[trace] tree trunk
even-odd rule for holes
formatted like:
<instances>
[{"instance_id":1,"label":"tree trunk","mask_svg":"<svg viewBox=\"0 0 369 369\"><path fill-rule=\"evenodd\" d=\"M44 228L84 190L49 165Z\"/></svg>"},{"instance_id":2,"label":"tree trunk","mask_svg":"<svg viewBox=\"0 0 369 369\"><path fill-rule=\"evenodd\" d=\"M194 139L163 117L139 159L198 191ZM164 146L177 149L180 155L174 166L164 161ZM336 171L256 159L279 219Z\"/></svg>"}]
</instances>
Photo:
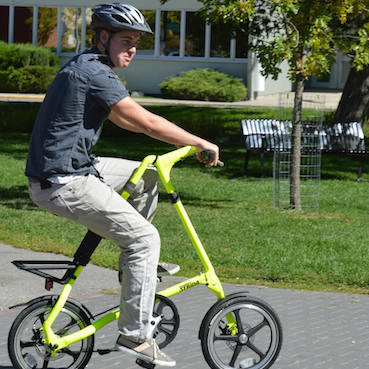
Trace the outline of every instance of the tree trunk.
<instances>
[{"instance_id":1,"label":"tree trunk","mask_svg":"<svg viewBox=\"0 0 369 369\"><path fill-rule=\"evenodd\" d=\"M334 117L334 121L343 123L346 122L358 122L363 123L369 112L369 66L361 71L356 71L355 69L351 68L349 75L344 87L343 93Z\"/></svg>"},{"instance_id":2,"label":"tree trunk","mask_svg":"<svg viewBox=\"0 0 369 369\"><path fill-rule=\"evenodd\" d=\"M291 143L292 155L290 185L290 208L297 211L301 211L300 181L301 153L301 143L302 125L301 121L302 111L303 94L304 88L304 78L299 76L296 82L296 89L294 103L294 109L292 125Z\"/></svg>"}]
</instances>

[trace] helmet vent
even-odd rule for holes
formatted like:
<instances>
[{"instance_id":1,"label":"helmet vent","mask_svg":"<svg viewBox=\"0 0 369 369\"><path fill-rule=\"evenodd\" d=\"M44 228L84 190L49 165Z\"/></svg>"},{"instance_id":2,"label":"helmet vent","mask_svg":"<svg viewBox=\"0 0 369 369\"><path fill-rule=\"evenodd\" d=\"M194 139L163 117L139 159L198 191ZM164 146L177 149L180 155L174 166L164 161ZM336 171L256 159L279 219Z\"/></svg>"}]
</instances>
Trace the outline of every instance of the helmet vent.
<instances>
[{"instance_id":1,"label":"helmet vent","mask_svg":"<svg viewBox=\"0 0 369 369\"><path fill-rule=\"evenodd\" d=\"M111 16L116 20L121 23L128 23L126 19L120 15L116 14L112 14Z\"/></svg>"}]
</instances>

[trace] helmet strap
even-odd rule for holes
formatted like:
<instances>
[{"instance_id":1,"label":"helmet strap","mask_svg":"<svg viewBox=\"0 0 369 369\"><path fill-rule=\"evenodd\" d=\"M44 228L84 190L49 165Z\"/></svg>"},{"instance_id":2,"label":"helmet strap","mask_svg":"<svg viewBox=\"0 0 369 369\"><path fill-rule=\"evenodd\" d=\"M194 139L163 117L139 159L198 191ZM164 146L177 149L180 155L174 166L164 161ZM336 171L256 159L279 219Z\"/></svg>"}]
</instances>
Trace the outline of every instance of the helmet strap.
<instances>
[{"instance_id":1,"label":"helmet strap","mask_svg":"<svg viewBox=\"0 0 369 369\"><path fill-rule=\"evenodd\" d=\"M109 33L108 39L106 44L103 43L100 38L100 32L102 31L98 31L97 33L96 31L96 39L101 43L104 48L105 53L108 63L109 66L111 67L115 67L115 66L110 57L110 48L111 38L113 37L114 33L115 32L108 31Z\"/></svg>"}]
</instances>

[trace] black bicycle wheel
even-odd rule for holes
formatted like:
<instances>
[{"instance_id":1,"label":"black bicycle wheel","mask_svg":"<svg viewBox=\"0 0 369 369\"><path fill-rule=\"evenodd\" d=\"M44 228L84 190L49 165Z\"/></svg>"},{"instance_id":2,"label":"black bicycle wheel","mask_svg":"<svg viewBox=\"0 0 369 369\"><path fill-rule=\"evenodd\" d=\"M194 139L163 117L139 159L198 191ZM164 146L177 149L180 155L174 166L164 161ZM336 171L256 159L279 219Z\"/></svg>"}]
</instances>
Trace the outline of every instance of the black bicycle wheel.
<instances>
[{"instance_id":1,"label":"black bicycle wheel","mask_svg":"<svg viewBox=\"0 0 369 369\"><path fill-rule=\"evenodd\" d=\"M84 369L91 357L94 345L94 335L90 336L63 349L57 352L54 357L49 356L49 348L42 343L44 335L40 329L51 310L53 305L51 299L45 299L34 303L29 306L20 313L14 321L9 333L8 340L8 350L11 361L15 369L44 369L48 368L59 369L65 368L72 369ZM65 305L53 324L54 333L60 336L70 334L83 328L90 324L90 320L84 311L75 304L68 301Z\"/></svg>"},{"instance_id":2,"label":"black bicycle wheel","mask_svg":"<svg viewBox=\"0 0 369 369\"><path fill-rule=\"evenodd\" d=\"M265 369L270 367L277 358L281 348L282 340L282 332L280 320L277 315L270 306L261 300L244 294L245 295L223 300L215 304L209 311L204 318L200 334L202 350L205 358L207 362L212 369L227 369L240 368ZM228 324L228 317L233 317L235 324Z\"/></svg>"}]
</instances>

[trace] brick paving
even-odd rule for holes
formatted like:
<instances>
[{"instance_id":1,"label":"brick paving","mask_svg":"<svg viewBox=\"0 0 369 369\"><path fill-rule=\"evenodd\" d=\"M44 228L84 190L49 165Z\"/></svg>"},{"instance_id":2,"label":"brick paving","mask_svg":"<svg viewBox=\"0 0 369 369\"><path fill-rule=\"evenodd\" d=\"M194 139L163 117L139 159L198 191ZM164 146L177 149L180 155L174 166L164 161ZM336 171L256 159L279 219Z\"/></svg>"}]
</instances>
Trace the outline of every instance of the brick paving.
<instances>
[{"instance_id":1,"label":"brick paving","mask_svg":"<svg viewBox=\"0 0 369 369\"><path fill-rule=\"evenodd\" d=\"M306 291L269 288L253 286L224 284L226 294L246 290L253 296L261 298L271 305L278 313L283 326L284 342L279 358L271 368L276 369L363 369L369 367L369 297L365 295ZM204 369L208 368L201 351L200 342L197 337L200 323L206 312L215 301L214 295L203 286L198 286L172 298L180 313L181 324L177 337L164 351L177 360L177 369ZM100 274L103 283L106 283L109 290L117 292L116 273L92 266L91 272L86 268L90 284L95 285L95 290L90 290L84 286L76 288L77 294L74 295L94 313L104 310L108 307L118 303L119 297L113 294L104 294L98 282ZM103 356L94 353L87 369L118 368L131 369L138 368L131 357L118 353L113 353ZM0 339L0 369L12 369L7 353L6 343L8 331L12 322L19 311L12 311L1 305L2 300L0 299ZM112 323L97 333L95 340L95 349L113 347L116 337L116 324ZM41 254L0 245L0 258L6 263L13 253L19 256L32 256L33 259L39 259L41 255L46 258L51 254ZM7 302L23 301L25 293L30 288L23 288L13 292L13 296L8 298ZM30 274L13 269L13 277L26 283L34 284L34 280L28 281ZM167 277L163 283L163 288L172 283L177 278ZM2 268L0 275L1 297L4 291ZM34 292L34 298L39 294L46 294ZM12 284L11 277L7 282Z\"/></svg>"}]
</instances>

